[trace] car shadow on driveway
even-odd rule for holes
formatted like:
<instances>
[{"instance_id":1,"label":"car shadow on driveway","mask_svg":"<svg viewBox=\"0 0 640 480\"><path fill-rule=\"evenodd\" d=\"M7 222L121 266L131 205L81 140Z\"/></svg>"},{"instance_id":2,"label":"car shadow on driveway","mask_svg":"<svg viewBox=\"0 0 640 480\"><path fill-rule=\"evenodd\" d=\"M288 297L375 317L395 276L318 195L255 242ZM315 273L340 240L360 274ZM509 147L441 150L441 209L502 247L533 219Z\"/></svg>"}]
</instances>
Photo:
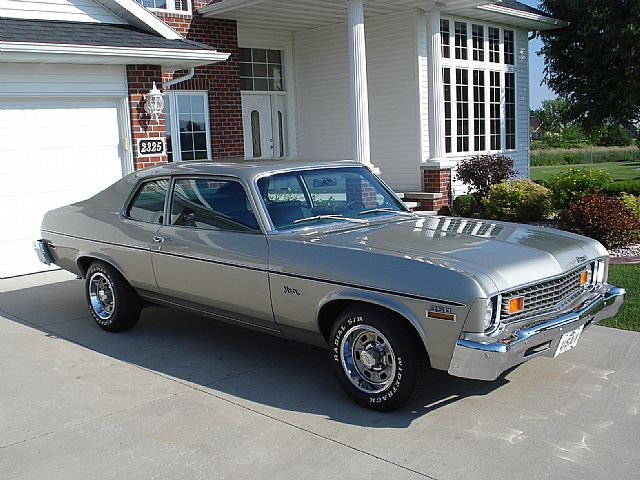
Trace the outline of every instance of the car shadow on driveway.
<instances>
[{"instance_id":1,"label":"car shadow on driveway","mask_svg":"<svg viewBox=\"0 0 640 480\"><path fill-rule=\"evenodd\" d=\"M381 428L405 428L417 418L467 397L486 395L509 382L503 376L495 382L474 381L453 377L443 372L431 371L424 388L412 404L392 414L383 414L362 408L351 402L338 385L326 350L223 323L212 319L166 308L150 307L143 310L140 322L128 332L117 334L102 331L91 318L84 301L83 282L76 280L69 280L0 293L0 312L13 321L41 331L51 338L67 341L189 386L204 393L266 415L271 415L274 408L326 417L337 422Z\"/></svg>"}]
</instances>

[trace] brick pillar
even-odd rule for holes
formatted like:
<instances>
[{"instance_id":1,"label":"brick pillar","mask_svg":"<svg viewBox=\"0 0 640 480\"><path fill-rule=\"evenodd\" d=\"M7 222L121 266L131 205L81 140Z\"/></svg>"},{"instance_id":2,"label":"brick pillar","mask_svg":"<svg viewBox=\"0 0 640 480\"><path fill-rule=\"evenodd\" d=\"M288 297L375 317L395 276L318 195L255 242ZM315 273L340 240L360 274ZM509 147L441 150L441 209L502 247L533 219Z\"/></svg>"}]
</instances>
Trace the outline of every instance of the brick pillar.
<instances>
[{"instance_id":1,"label":"brick pillar","mask_svg":"<svg viewBox=\"0 0 640 480\"><path fill-rule=\"evenodd\" d=\"M128 92L131 118L132 140L133 147L134 165L136 170L142 168L168 162L166 153L161 155L153 156L141 156L137 150L137 140L143 138L163 138L166 144L166 132L164 111L160 116L158 121L151 119L144 109L144 97L153 87L154 80L158 89L162 90L162 75L160 66L150 65L127 65L127 72Z\"/></svg>"},{"instance_id":2,"label":"brick pillar","mask_svg":"<svg viewBox=\"0 0 640 480\"><path fill-rule=\"evenodd\" d=\"M376 189L367 181L355 176L346 177L346 203L349 204L355 202L360 202L367 208L373 208L378 207Z\"/></svg>"},{"instance_id":3,"label":"brick pillar","mask_svg":"<svg viewBox=\"0 0 640 480\"><path fill-rule=\"evenodd\" d=\"M451 213L451 203L452 199L451 190L451 169L443 169L435 167L433 168L423 168L423 191L431 193L441 193L442 197L437 199L429 200L421 200L420 209L436 211L437 213L446 215Z\"/></svg>"}]
</instances>

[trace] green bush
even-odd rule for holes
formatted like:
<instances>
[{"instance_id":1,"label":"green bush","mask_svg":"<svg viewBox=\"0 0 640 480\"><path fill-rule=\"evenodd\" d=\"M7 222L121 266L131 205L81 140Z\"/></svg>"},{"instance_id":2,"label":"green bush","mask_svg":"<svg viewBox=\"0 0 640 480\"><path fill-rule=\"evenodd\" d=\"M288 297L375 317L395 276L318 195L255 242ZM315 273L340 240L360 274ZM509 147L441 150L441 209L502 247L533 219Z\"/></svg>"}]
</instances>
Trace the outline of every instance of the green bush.
<instances>
[{"instance_id":1,"label":"green bush","mask_svg":"<svg viewBox=\"0 0 640 480\"><path fill-rule=\"evenodd\" d=\"M460 195L455 198L453 202L453 206L454 214L461 217L471 217L479 211L477 200L474 196L469 194Z\"/></svg>"},{"instance_id":2,"label":"green bush","mask_svg":"<svg viewBox=\"0 0 640 480\"><path fill-rule=\"evenodd\" d=\"M621 180L612 182L605 186L602 191L609 194L613 196L618 196L623 193L627 193L635 195L640 197L640 179L635 179L633 180Z\"/></svg>"},{"instance_id":3,"label":"green bush","mask_svg":"<svg viewBox=\"0 0 640 480\"><path fill-rule=\"evenodd\" d=\"M476 197L480 204L482 199L486 197L491 186L509 178L514 177L517 173L514 169L514 161L509 157L495 154L493 155L479 155L466 158L461 161L457 167L456 180L461 181L473 190L472 194Z\"/></svg>"},{"instance_id":4,"label":"green bush","mask_svg":"<svg viewBox=\"0 0 640 480\"><path fill-rule=\"evenodd\" d=\"M601 191L612 182L609 173L602 170L585 169L569 168L564 172L554 177L545 183L552 193L553 206L558 209L564 209L576 201L582 196L597 191Z\"/></svg>"},{"instance_id":5,"label":"green bush","mask_svg":"<svg viewBox=\"0 0 640 480\"><path fill-rule=\"evenodd\" d=\"M563 149L540 149L540 144L537 144L539 149L534 149L534 142L532 142L531 161L531 166L572 165L584 163L620 162L625 161L640 161L640 149L633 147L599 147Z\"/></svg>"},{"instance_id":6,"label":"green bush","mask_svg":"<svg viewBox=\"0 0 640 480\"><path fill-rule=\"evenodd\" d=\"M507 221L530 222L540 220L550 214L551 204L549 193L547 188L528 179L518 179L505 181L491 187L489 195L484 199L485 215L490 218Z\"/></svg>"},{"instance_id":7,"label":"green bush","mask_svg":"<svg viewBox=\"0 0 640 480\"><path fill-rule=\"evenodd\" d=\"M638 230L639 226L631 211L626 207L619 198L609 196L602 193L594 193L581 198L560 214L558 224L561 229L588 236L600 241L607 248L613 248L625 246L638 241Z\"/></svg>"},{"instance_id":8,"label":"green bush","mask_svg":"<svg viewBox=\"0 0 640 480\"><path fill-rule=\"evenodd\" d=\"M638 196L626 193L623 193L619 198L625 206L627 208L632 212L636 220L640 223L640 196Z\"/></svg>"},{"instance_id":9,"label":"green bush","mask_svg":"<svg viewBox=\"0 0 640 480\"><path fill-rule=\"evenodd\" d=\"M629 132L622 125L605 125L598 130L593 136L593 143L600 146L627 146L631 145L633 139Z\"/></svg>"}]
</instances>

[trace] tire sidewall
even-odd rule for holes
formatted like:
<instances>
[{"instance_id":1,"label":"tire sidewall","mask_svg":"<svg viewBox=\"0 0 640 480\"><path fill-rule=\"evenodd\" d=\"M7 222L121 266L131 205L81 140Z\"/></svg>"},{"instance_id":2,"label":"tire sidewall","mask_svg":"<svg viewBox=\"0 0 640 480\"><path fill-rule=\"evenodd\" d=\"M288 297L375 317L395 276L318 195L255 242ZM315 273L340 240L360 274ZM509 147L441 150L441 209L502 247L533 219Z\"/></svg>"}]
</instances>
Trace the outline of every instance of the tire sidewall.
<instances>
[{"instance_id":1,"label":"tire sidewall","mask_svg":"<svg viewBox=\"0 0 640 480\"><path fill-rule=\"evenodd\" d=\"M117 282L113 277L108 269L104 268L103 264L97 263L92 264L87 272L85 290L88 308L94 320L103 328L109 328L114 323L114 319L117 318L121 300ZM115 303L115 307L111 315L106 319L101 318L95 310L91 302L90 291L90 283L91 279L97 272L105 276L110 283L114 297Z\"/></svg>"},{"instance_id":2,"label":"tire sidewall","mask_svg":"<svg viewBox=\"0 0 640 480\"><path fill-rule=\"evenodd\" d=\"M417 371L424 362L414 362L408 361L416 355L411 344L402 334L405 330L404 325L400 326L397 317L389 316L388 321L382 321L380 312L368 309L356 311L348 311L338 317L331 330L330 345L332 361L337 374L339 382L348 395L359 404L368 408L384 411L395 410L412 399L414 395L421 376ZM360 325L367 325L377 329L387 338L394 352L396 364L396 369L394 377L386 389L377 393L368 393L359 389L351 382L343 368L340 350L344 335L353 327Z\"/></svg>"}]
</instances>

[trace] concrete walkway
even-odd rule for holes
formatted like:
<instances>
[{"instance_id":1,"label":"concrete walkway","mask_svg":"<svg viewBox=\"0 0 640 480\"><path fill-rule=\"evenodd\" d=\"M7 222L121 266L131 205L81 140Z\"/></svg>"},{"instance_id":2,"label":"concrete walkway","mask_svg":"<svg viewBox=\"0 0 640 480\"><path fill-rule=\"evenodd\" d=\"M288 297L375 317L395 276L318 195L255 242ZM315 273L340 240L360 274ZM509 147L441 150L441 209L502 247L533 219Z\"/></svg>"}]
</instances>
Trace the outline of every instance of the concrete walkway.
<instances>
[{"instance_id":1,"label":"concrete walkway","mask_svg":"<svg viewBox=\"0 0 640 480\"><path fill-rule=\"evenodd\" d=\"M599 327L586 331L576 348L555 359L538 359L516 368L499 381L490 383L458 379L436 372L430 378L430 385L409 408L390 414L372 413L351 403L338 387L323 350L267 336L169 309L147 308L138 326L124 334L107 334L94 325L84 305L83 283L63 272L51 272L0 281L0 479L291 479L486 479L638 479L640 470L640 334Z\"/></svg>"}]
</instances>

